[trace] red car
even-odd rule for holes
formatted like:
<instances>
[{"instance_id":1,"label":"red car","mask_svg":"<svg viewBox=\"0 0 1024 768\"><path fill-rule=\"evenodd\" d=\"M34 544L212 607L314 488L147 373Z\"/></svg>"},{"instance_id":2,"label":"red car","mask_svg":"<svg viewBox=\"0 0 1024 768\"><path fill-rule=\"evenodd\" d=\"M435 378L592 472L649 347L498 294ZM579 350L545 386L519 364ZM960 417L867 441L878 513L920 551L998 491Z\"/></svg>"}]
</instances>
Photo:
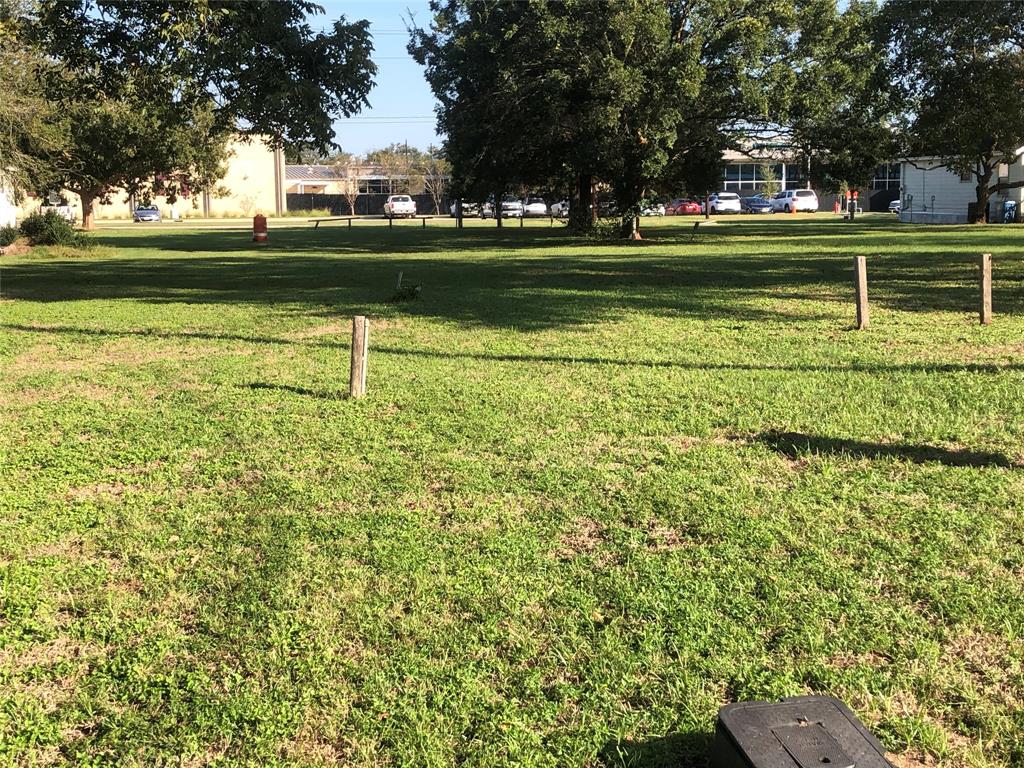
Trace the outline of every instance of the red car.
<instances>
[{"instance_id":1,"label":"red car","mask_svg":"<svg viewBox=\"0 0 1024 768\"><path fill-rule=\"evenodd\" d=\"M684 198L673 200L666 208L666 215L699 215L701 212L701 207L699 203L693 200Z\"/></svg>"}]
</instances>

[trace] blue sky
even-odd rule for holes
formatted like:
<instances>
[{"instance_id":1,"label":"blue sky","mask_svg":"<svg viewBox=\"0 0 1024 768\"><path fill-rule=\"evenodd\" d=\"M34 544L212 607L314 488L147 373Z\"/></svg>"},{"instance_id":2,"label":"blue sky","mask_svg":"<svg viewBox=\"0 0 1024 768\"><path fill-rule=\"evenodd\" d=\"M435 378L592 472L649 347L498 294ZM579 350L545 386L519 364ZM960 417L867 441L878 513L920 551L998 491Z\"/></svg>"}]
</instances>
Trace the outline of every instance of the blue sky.
<instances>
[{"instance_id":1,"label":"blue sky","mask_svg":"<svg viewBox=\"0 0 1024 768\"><path fill-rule=\"evenodd\" d=\"M368 97L372 106L353 119L341 119L335 123L336 140L345 151L361 154L390 144L408 141L409 145L425 149L428 145L440 143L434 129L434 98L424 78L422 68L405 52L408 36L405 31L407 20L412 13L418 24L426 24L430 17L428 0L359 0L327 2L321 1L327 14L310 19L314 25L327 25L343 14L349 21L363 19L370 20L375 45L374 60L378 68L375 86Z\"/></svg>"}]
</instances>

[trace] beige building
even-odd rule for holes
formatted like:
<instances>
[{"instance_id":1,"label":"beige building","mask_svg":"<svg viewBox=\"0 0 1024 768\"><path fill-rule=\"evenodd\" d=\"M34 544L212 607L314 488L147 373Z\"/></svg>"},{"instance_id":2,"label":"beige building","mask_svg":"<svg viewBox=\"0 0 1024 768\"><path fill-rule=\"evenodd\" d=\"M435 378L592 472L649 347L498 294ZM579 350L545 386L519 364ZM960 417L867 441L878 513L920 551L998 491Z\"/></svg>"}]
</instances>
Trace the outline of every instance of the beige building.
<instances>
[{"instance_id":1,"label":"beige building","mask_svg":"<svg viewBox=\"0 0 1024 768\"><path fill-rule=\"evenodd\" d=\"M172 208L183 218L205 218L248 217L260 213L269 216L281 216L286 210L284 153L279 149L274 149L258 137L248 141L234 140L230 143L226 174L212 190L178 199L173 205L163 196L155 196L151 202L157 206L165 218L172 216ZM93 205L97 220L131 218L135 205L143 201L134 199L123 190L113 190L108 197L109 202ZM72 192L64 191L60 195L79 221L82 215L80 198ZM19 217L29 214L47 201L37 198L27 198L20 207Z\"/></svg>"}]
</instances>

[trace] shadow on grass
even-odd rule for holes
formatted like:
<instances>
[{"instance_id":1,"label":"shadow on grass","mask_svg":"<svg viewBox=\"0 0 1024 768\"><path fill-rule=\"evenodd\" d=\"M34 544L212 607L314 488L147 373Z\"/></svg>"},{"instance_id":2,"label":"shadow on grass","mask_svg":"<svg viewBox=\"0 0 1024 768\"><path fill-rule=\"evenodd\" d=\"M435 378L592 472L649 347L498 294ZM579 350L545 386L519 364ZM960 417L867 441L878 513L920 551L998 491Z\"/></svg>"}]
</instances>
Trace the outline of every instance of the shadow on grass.
<instances>
[{"instance_id":1,"label":"shadow on grass","mask_svg":"<svg viewBox=\"0 0 1024 768\"><path fill-rule=\"evenodd\" d=\"M379 354L450 360L469 360L529 364L556 364L610 366L633 368L659 368L700 371L705 370L773 372L833 373L838 372L877 374L882 373L995 373L1024 370L1024 364L958 363L913 363L891 364L876 363L798 364L763 364L734 362L654 360L639 358L626 359L592 356L582 356L444 351L371 344L371 354ZM75 336L79 335L115 338L132 337L171 340L178 339L332 349L350 349L349 341L305 341L276 337L188 331L163 331L155 329L137 329L115 330L61 326L37 326L9 323L0 325L0 329L31 333ZM252 388L272 388L278 385L252 384ZM299 394L316 394L309 391L303 391ZM343 330L338 337L348 336Z\"/></svg>"},{"instance_id":2,"label":"shadow on grass","mask_svg":"<svg viewBox=\"0 0 1024 768\"><path fill-rule=\"evenodd\" d=\"M795 459L810 455L826 454L859 458L893 458L920 464L937 462L948 466L981 468L990 467L1019 468L1020 466L1001 453L963 449L949 449L926 445L886 444L819 436L793 432L770 431L755 436L754 440L791 459Z\"/></svg>"},{"instance_id":3,"label":"shadow on grass","mask_svg":"<svg viewBox=\"0 0 1024 768\"><path fill-rule=\"evenodd\" d=\"M799 325L822 321L842 328L853 321L852 261L845 255L790 255L736 251L727 257L698 254L674 256L627 250L614 255L582 252L579 256L498 254L468 259L368 255L363 253L258 257L243 253L231 256L120 258L91 261L23 261L4 266L4 298L41 302L121 299L158 304L270 305L302 316L348 315L379 311L390 301L399 269L408 281L424 285L420 298L392 310L401 314L491 327L530 330L565 327L619 318L626 314ZM969 259L932 252L890 257L869 266L871 303L905 311L976 312L976 272ZM996 314L1024 312L1024 290L1004 273L993 292Z\"/></svg>"},{"instance_id":4,"label":"shadow on grass","mask_svg":"<svg viewBox=\"0 0 1024 768\"><path fill-rule=\"evenodd\" d=\"M676 733L662 737L643 741L625 740L606 744L599 755L600 763L604 768L705 768L709 761L709 752L713 737L709 734L701 733Z\"/></svg>"},{"instance_id":5,"label":"shadow on grass","mask_svg":"<svg viewBox=\"0 0 1024 768\"><path fill-rule=\"evenodd\" d=\"M251 382L238 387L253 390L264 390L284 392L318 399L339 401L349 399L350 395L346 392L312 390L307 388L290 385L266 382Z\"/></svg>"}]
</instances>

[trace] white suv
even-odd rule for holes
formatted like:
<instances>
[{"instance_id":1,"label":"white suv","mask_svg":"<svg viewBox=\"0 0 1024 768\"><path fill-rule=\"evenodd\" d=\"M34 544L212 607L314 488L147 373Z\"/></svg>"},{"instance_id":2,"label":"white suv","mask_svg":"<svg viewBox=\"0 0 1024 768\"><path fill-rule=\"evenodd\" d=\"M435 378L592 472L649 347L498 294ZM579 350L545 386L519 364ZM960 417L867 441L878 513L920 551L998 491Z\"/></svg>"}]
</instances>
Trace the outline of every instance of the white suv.
<instances>
[{"instance_id":1,"label":"white suv","mask_svg":"<svg viewBox=\"0 0 1024 768\"><path fill-rule=\"evenodd\" d=\"M415 201L408 195L390 195L384 206L384 210L385 216L389 218L402 217L413 217L417 213Z\"/></svg>"},{"instance_id":2,"label":"white suv","mask_svg":"<svg viewBox=\"0 0 1024 768\"><path fill-rule=\"evenodd\" d=\"M796 211L817 212L819 205L815 191L807 189L799 189L795 190L785 190L774 195L770 200L773 212L783 212L788 213Z\"/></svg>"},{"instance_id":3,"label":"white suv","mask_svg":"<svg viewBox=\"0 0 1024 768\"><path fill-rule=\"evenodd\" d=\"M733 192L718 192L710 195L707 204L710 208L710 214L731 213L741 213L741 201L739 195Z\"/></svg>"}]
</instances>

